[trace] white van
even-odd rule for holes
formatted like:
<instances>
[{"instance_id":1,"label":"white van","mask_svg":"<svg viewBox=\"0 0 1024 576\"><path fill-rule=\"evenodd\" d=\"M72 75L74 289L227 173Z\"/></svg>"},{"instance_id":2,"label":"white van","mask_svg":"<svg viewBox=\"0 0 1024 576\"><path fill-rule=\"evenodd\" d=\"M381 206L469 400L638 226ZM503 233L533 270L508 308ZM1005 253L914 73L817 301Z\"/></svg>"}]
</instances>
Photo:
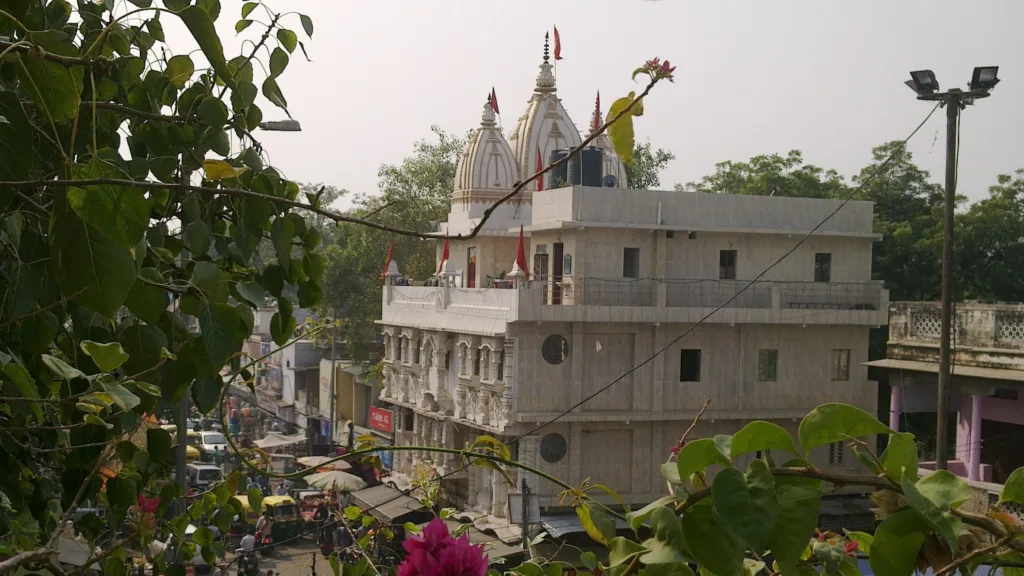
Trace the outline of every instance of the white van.
<instances>
[{"instance_id":1,"label":"white van","mask_svg":"<svg viewBox=\"0 0 1024 576\"><path fill-rule=\"evenodd\" d=\"M210 489L212 485L222 480L222 471L220 467L214 465L200 464L187 464L188 484L204 491Z\"/></svg>"}]
</instances>

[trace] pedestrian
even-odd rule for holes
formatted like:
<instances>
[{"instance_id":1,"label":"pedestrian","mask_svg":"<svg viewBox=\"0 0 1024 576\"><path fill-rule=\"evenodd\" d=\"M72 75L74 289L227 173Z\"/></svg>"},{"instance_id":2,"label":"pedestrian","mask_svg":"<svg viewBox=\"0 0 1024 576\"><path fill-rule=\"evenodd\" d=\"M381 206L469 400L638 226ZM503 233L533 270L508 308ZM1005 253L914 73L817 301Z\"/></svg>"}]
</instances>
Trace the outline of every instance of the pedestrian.
<instances>
[{"instance_id":1,"label":"pedestrian","mask_svg":"<svg viewBox=\"0 0 1024 576\"><path fill-rule=\"evenodd\" d=\"M222 463L222 454L220 450L220 446L216 446L213 455L213 464L220 467Z\"/></svg>"},{"instance_id":2,"label":"pedestrian","mask_svg":"<svg viewBox=\"0 0 1024 576\"><path fill-rule=\"evenodd\" d=\"M282 481L280 482L279 482L275 490L275 495L281 496L286 495L286 491L285 486L283 481Z\"/></svg>"},{"instance_id":3,"label":"pedestrian","mask_svg":"<svg viewBox=\"0 0 1024 576\"><path fill-rule=\"evenodd\" d=\"M348 425L348 444L349 450L353 450L355 446L355 434L354 423L350 421Z\"/></svg>"}]
</instances>

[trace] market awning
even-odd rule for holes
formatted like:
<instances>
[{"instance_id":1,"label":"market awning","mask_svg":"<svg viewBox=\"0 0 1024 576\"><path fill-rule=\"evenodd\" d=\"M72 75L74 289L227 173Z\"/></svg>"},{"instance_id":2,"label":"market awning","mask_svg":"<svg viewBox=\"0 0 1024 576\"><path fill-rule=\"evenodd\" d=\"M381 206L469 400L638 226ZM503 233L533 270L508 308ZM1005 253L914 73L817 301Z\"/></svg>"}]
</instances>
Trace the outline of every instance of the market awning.
<instances>
[{"instance_id":1,"label":"market awning","mask_svg":"<svg viewBox=\"0 0 1024 576\"><path fill-rule=\"evenodd\" d=\"M541 526L553 537L558 538L564 535L574 533L585 532L585 530L576 514L557 514L549 515L541 514ZM615 518L616 530L630 529L629 524L623 520Z\"/></svg>"},{"instance_id":2,"label":"market awning","mask_svg":"<svg viewBox=\"0 0 1024 576\"><path fill-rule=\"evenodd\" d=\"M287 435L271 432L264 438L253 443L258 447L264 449L296 444L307 440L306 434Z\"/></svg>"},{"instance_id":3,"label":"market awning","mask_svg":"<svg viewBox=\"0 0 1024 576\"><path fill-rule=\"evenodd\" d=\"M471 525L469 525L464 533L468 535L471 544L478 544L483 546L484 550L488 557L489 561L493 563L497 559L525 552L521 547L507 545L495 536L487 534ZM463 523L450 519L445 521L450 533L454 533ZM421 529L426 526L427 522L419 525Z\"/></svg>"},{"instance_id":4,"label":"market awning","mask_svg":"<svg viewBox=\"0 0 1024 576\"><path fill-rule=\"evenodd\" d=\"M396 489L386 485L379 485L350 493L354 503L385 523L392 523L396 519L405 515L426 510L420 501L407 495Z\"/></svg>"}]
</instances>

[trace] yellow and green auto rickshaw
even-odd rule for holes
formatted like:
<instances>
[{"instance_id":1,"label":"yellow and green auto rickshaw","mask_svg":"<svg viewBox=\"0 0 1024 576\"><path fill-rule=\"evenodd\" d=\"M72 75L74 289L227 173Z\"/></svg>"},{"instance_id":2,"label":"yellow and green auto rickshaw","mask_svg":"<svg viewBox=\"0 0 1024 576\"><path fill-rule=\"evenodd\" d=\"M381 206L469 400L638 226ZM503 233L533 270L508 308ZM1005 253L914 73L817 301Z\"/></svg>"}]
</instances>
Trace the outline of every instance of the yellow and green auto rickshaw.
<instances>
[{"instance_id":1,"label":"yellow and green auto rickshaw","mask_svg":"<svg viewBox=\"0 0 1024 576\"><path fill-rule=\"evenodd\" d=\"M233 542L240 542L241 538L248 534L254 533L259 516L257 513L250 505L246 494L238 494L231 499L237 501L239 508L242 512L233 521L230 533Z\"/></svg>"},{"instance_id":2,"label":"yellow and green auto rickshaw","mask_svg":"<svg viewBox=\"0 0 1024 576\"><path fill-rule=\"evenodd\" d=\"M301 525L298 505L294 498L286 496L268 496L263 499L262 509L270 508L273 519L272 536L275 542L297 536L301 530Z\"/></svg>"}]
</instances>

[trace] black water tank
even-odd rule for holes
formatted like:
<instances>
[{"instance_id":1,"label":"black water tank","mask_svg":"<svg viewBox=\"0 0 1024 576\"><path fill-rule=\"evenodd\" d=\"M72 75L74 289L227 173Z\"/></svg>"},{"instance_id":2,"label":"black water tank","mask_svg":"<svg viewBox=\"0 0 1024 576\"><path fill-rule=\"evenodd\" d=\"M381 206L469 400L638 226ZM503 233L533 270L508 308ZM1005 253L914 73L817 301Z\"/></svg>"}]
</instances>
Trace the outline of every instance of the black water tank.
<instances>
[{"instance_id":1,"label":"black water tank","mask_svg":"<svg viewBox=\"0 0 1024 576\"><path fill-rule=\"evenodd\" d=\"M556 167L546 174L545 189L554 189L564 187L568 185L568 163L564 163ZM568 156L568 149L552 150L549 156L549 165L553 165L556 162Z\"/></svg>"},{"instance_id":2,"label":"black water tank","mask_svg":"<svg viewBox=\"0 0 1024 576\"><path fill-rule=\"evenodd\" d=\"M569 184L596 187L602 187L603 169L603 152L596 148L590 147L580 151L581 152L569 160Z\"/></svg>"}]
</instances>

